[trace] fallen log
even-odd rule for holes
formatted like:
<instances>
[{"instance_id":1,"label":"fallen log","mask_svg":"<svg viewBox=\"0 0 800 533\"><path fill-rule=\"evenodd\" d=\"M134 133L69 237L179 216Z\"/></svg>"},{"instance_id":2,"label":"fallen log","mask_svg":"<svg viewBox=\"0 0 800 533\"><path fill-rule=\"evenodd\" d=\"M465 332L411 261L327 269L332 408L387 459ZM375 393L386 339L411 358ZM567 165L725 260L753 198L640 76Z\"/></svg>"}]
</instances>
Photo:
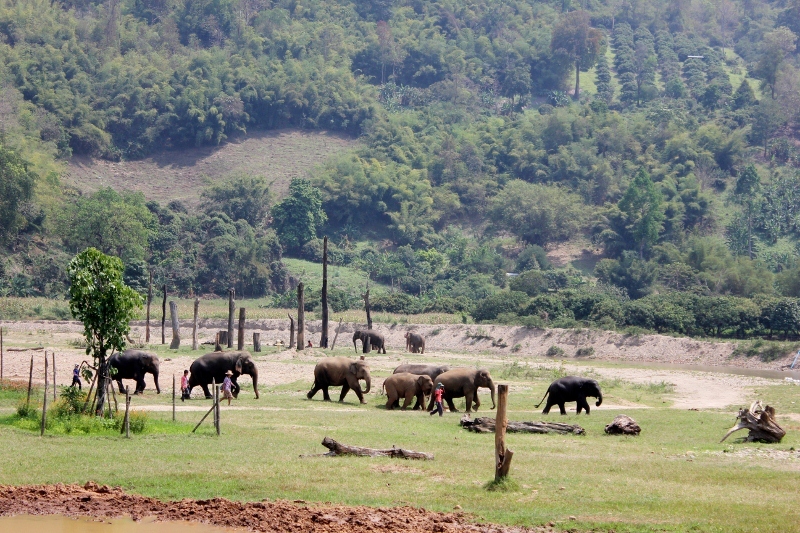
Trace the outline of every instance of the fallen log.
<instances>
[{"instance_id":1,"label":"fallen log","mask_svg":"<svg viewBox=\"0 0 800 533\"><path fill-rule=\"evenodd\" d=\"M40 346L41 347L27 348L6 348L7 353L8 352L17 352L36 351L40 351L44 350L44 347Z\"/></svg>"},{"instance_id":2,"label":"fallen log","mask_svg":"<svg viewBox=\"0 0 800 533\"><path fill-rule=\"evenodd\" d=\"M340 443L326 436L322 441L322 445L330 450L328 453L311 456L319 456L332 457L346 455L351 455L365 457L386 457L407 459L430 460L434 460L434 455L428 453L409 450L393 447L390 449L377 449L362 447L351 446Z\"/></svg>"},{"instance_id":3,"label":"fallen log","mask_svg":"<svg viewBox=\"0 0 800 533\"><path fill-rule=\"evenodd\" d=\"M581 435L585 434L585 430L581 426L561 423L549 422L521 422L507 421L507 432L545 434L553 433L558 434L570 434ZM486 417L478 417L472 420L468 414L461 418L460 425L470 431L478 433L494 433L496 422L494 418Z\"/></svg>"},{"instance_id":4,"label":"fallen log","mask_svg":"<svg viewBox=\"0 0 800 533\"><path fill-rule=\"evenodd\" d=\"M786 433L775 421L775 409L768 405L763 408L760 400L756 400L751 405L749 409L740 409L737 417L737 422L725 435L720 442L722 442L733 433L742 429L748 429L749 433L743 442L754 442L779 443Z\"/></svg>"},{"instance_id":5,"label":"fallen log","mask_svg":"<svg viewBox=\"0 0 800 533\"><path fill-rule=\"evenodd\" d=\"M614 420L609 425L605 426L604 430L606 434L620 434L637 436L641 433L641 428L630 416L620 414L616 416Z\"/></svg>"}]
</instances>

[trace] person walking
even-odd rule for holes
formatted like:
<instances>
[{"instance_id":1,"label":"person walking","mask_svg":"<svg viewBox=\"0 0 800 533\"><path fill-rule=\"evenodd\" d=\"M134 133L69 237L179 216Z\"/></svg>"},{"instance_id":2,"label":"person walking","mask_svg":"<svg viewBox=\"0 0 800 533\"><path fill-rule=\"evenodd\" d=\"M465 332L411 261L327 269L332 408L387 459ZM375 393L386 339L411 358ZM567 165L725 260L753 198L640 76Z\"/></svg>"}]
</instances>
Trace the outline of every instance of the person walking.
<instances>
[{"instance_id":1,"label":"person walking","mask_svg":"<svg viewBox=\"0 0 800 533\"><path fill-rule=\"evenodd\" d=\"M442 383L438 383L433 393L434 397L434 408L428 413L432 416L438 411L440 417L443 416L443 400L444 388Z\"/></svg>"},{"instance_id":2,"label":"person walking","mask_svg":"<svg viewBox=\"0 0 800 533\"><path fill-rule=\"evenodd\" d=\"M223 398L228 399L228 406L230 406L231 401L233 397L232 394L232 382L231 377L234 373L229 369L226 374L222 384Z\"/></svg>"},{"instance_id":3,"label":"person walking","mask_svg":"<svg viewBox=\"0 0 800 533\"><path fill-rule=\"evenodd\" d=\"M82 390L82 386L80 378L80 372L79 365L75 365L74 369L73 370L73 377L71 386L74 387L76 384L79 388L79 390Z\"/></svg>"},{"instance_id":4,"label":"person walking","mask_svg":"<svg viewBox=\"0 0 800 533\"><path fill-rule=\"evenodd\" d=\"M189 371L185 369L183 375L181 379L181 401L185 401L186 399L190 399L189 382Z\"/></svg>"}]
</instances>

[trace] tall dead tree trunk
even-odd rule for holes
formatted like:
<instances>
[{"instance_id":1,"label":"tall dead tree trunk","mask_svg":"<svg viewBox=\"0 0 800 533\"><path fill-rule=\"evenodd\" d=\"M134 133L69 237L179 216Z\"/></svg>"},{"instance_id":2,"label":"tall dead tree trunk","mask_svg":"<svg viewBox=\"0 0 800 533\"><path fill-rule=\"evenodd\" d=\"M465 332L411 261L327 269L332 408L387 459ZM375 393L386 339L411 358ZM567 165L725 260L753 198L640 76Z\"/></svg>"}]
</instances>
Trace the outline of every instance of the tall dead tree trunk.
<instances>
[{"instance_id":1,"label":"tall dead tree trunk","mask_svg":"<svg viewBox=\"0 0 800 533\"><path fill-rule=\"evenodd\" d=\"M320 348L328 348L328 325L329 321L328 304L328 280L327 276L328 244L328 237L325 235L323 242L323 277L321 294L322 316L322 330L320 342L319 344Z\"/></svg>"},{"instance_id":2,"label":"tall dead tree trunk","mask_svg":"<svg viewBox=\"0 0 800 533\"><path fill-rule=\"evenodd\" d=\"M167 288L165 283L162 288L163 292L162 308L161 331L161 345L165 344L165 326L166 312L167 292Z\"/></svg>"},{"instance_id":3,"label":"tall dead tree trunk","mask_svg":"<svg viewBox=\"0 0 800 533\"><path fill-rule=\"evenodd\" d=\"M303 351L305 346L304 335L304 285L301 281L297 287L298 310L297 329L297 351Z\"/></svg>"},{"instance_id":4,"label":"tall dead tree trunk","mask_svg":"<svg viewBox=\"0 0 800 533\"><path fill-rule=\"evenodd\" d=\"M244 348L245 343L244 338L245 328L246 312L246 308L242 307L239 311L238 331L237 346L237 350L242 351Z\"/></svg>"},{"instance_id":5,"label":"tall dead tree trunk","mask_svg":"<svg viewBox=\"0 0 800 533\"><path fill-rule=\"evenodd\" d=\"M501 383L498 387L498 394L497 411L495 431L495 481L498 482L507 477L510 467L511 460L513 456L513 452L506 448L505 439L507 424L507 407L508 385Z\"/></svg>"},{"instance_id":6,"label":"tall dead tree trunk","mask_svg":"<svg viewBox=\"0 0 800 533\"><path fill-rule=\"evenodd\" d=\"M292 316L287 314L290 320L290 333L289 348L293 348L295 345L295 332L294 319Z\"/></svg>"},{"instance_id":7,"label":"tall dead tree trunk","mask_svg":"<svg viewBox=\"0 0 800 533\"><path fill-rule=\"evenodd\" d=\"M367 281L365 294L362 294L365 304L365 308L367 320L367 329L372 330L373 324L372 326L372 321L370 309L369 298L369 284Z\"/></svg>"},{"instance_id":8,"label":"tall dead tree trunk","mask_svg":"<svg viewBox=\"0 0 800 533\"><path fill-rule=\"evenodd\" d=\"M152 298L152 289L153 275L151 270L149 273L149 280L147 301L146 318L146 335L145 342L148 343L150 342L150 313Z\"/></svg>"},{"instance_id":9,"label":"tall dead tree trunk","mask_svg":"<svg viewBox=\"0 0 800 533\"><path fill-rule=\"evenodd\" d=\"M179 349L181 340L180 338L180 334L178 316L178 311L176 302L174 300L169 302L171 319L172 333L172 340L170 345L170 349Z\"/></svg>"},{"instance_id":10,"label":"tall dead tree trunk","mask_svg":"<svg viewBox=\"0 0 800 533\"><path fill-rule=\"evenodd\" d=\"M199 298L195 298L194 302L193 315L193 321L192 344L192 350L198 350L198 334L197 330L198 320L199 302L200 304Z\"/></svg>"},{"instance_id":11,"label":"tall dead tree trunk","mask_svg":"<svg viewBox=\"0 0 800 533\"><path fill-rule=\"evenodd\" d=\"M229 291L229 311L228 315L227 344L228 349L233 347L234 316L235 308L235 289L231 288Z\"/></svg>"}]
</instances>

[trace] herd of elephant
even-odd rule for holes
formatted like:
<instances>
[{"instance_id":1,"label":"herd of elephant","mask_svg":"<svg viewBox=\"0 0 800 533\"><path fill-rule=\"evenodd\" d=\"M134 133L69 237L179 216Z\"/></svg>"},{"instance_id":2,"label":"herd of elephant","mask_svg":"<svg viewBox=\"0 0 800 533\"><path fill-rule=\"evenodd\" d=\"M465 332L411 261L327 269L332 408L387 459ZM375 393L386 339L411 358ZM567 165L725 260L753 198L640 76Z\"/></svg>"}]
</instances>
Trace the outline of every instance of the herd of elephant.
<instances>
[{"instance_id":1,"label":"herd of elephant","mask_svg":"<svg viewBox=\"0 0 800 533\"><path fill-rule=\"evenodd\" d=\"M397 407L405 410L415 398L413 409L425 408L425 397L432 396L427 410L433 409L432 390L441 383L444 389L443 399L451 412L457 412L452 399L464 397L467 413L479 408L478 388L487 388L491 391L492 409L495 408L495 385L489 372L485 369L467 368L451 368L446 365L424 364L403 364L394 369L393 374L384 381L382 388L387 393L386 409ZM208 399L212 397L208 387L212 382L221 383L228 371L232 372L233 396L237 398L240 389L236 379L244 373L252 378L255 397L259 399L257 367L250 353L241 351L207 353L195 360L190 367L189 392L199 385ZM370 392L371 382L370 368L364 359L353 360L346 357L329 357L318 362L314 369L314 384L306 396L310 399L322 389L324 401L330 401L328 387L341 387L339 402L343 401L348 392L352 389L362 404L366 403L364 395ZM553 405L558 405L562 415L566 414L565 402L577 402L577 414L591 412L586 397L597 397L596 407L602 404L602 394L598 381L572 376L568 376L554 381L549 387L538 407L547 398L544 414L548 413ZM144 376L147 372L153 375L156 389L159 394L159 359L155 353L131 349L114 355L109 360L109 366L114 368L113 377L123 393L122 379L136 380L135 395L145 390ZM357 330L353 335L354 348L357 340L385 353L385 338L372 330ZM425 339L418 334L406 333L407 349L415 353L424 353ZM366 386L363 391L359 382L364 381ZM402 398L403 406L398 405Z\"/></svg>"}]
</instances>

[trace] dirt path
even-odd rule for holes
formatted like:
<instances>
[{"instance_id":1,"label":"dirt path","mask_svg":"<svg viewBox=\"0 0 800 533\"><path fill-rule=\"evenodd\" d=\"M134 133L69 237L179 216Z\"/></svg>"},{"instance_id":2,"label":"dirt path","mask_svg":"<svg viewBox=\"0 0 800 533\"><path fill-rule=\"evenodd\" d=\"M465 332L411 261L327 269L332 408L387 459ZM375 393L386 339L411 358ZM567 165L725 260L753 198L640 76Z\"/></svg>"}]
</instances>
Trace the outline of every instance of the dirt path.
<instances>
[{"instance_id":1,"label":"dirt path","mask_svg":"<svg viewBox=\"0 0 800 533\"><path fill-rule=\"evenodd\" d=\"M149 516L161 520L199 522L229 528L241 528L257 532L336 533L342 532L401 533L433 532L454 533L541 533L554 531L550 528L515 528L471 523L464 513L438 513L410 507L381 508L311 505L301 501L291 502L286 501L245 503L235 502L221 498L164 502L151 498L128 494L119 489L88 482L85 486L61 484L17 487L0 485L0 516L23 515L46 515L81 516L103 518L130 516L136 521Z\"/></svg>"}]
</instances>

